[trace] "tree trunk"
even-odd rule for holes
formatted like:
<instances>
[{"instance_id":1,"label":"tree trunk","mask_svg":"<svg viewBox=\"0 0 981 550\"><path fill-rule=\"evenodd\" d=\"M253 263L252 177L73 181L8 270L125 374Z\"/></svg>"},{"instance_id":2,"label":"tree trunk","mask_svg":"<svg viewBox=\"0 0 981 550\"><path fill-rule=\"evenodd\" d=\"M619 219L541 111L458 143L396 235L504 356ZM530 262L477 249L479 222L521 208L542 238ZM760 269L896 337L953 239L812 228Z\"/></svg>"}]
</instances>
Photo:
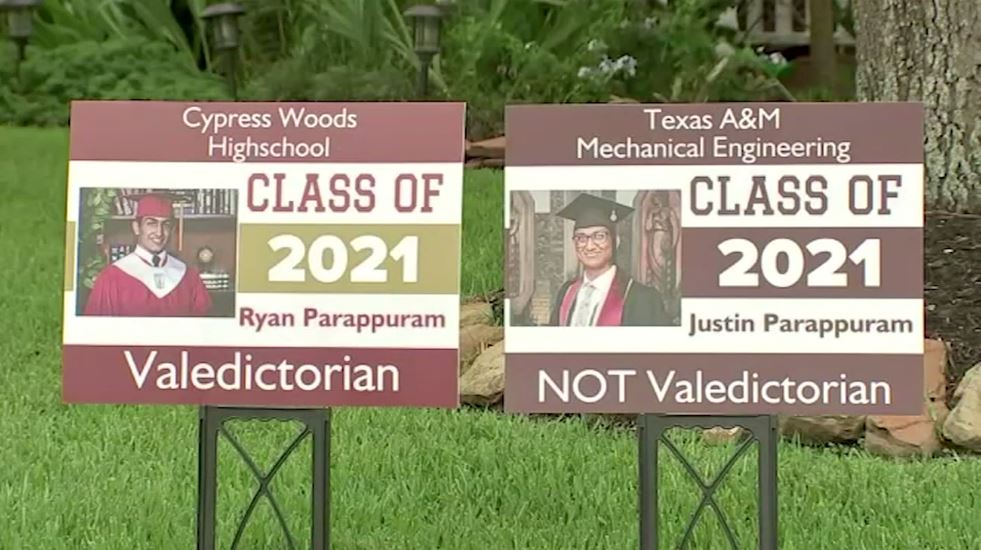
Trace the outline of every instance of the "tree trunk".
<instances>
[{"instance_id":1,"label":"tree trunk","mask_svg":"<svg viewBox=\"0 0 981 550\"><path fill-rule=\"evenodd\" d=\"M810 57L813 63L817 85L837 95L838 91L837 80L836 47L834 36L835 28L835 20L833 0L809 0L809 16Z\"/></svg>"},{"instance_id":2,"label":"tree trunk","mask_svg":"<svg viewBox=\"0 0 981 550\"><path fill-rule=\"evenodd\" d=\"M981 62L981 2L977 0L852 0L856 27L856 45L858 66L856 78L857 93L859 101L923 101L925 108L926 207L934 209L981 212Z\"/></svg>"}]
</instances>

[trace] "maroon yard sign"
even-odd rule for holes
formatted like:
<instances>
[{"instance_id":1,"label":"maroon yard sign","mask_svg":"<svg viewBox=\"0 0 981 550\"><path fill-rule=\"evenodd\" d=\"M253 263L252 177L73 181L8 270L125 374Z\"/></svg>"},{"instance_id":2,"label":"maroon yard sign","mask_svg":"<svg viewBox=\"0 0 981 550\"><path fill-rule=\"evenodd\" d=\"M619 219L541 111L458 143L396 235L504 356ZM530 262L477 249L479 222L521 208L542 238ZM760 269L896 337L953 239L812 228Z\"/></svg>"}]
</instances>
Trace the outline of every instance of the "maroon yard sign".
<instances>
[{"instance_id":1,"label":"maroon yard sign","mask_svg":"<svg viewBox=\"0 0 981 550\"><path fill-rule=\"evenodd\" d=\"M250 406L397 406L456 407L459 335L459 264L465 105L458 103L195 103L143 101L81 101L72 104L64 298L64 399L73 403L155 403Z\"/></svg>"},{"instance_id":2,"label":"maroon yard sign","mask_svg":"<svg viewBox=\"0 0 981 550\"><path fill-rule=\"evenodd\" d=\"M923 110L918 104L892 103L758 104L707 104L515 106L507 110L506 212L507 264L505 407L519 412L608 412L739 415L768 414L919 414L922 409L923 303Z\"/></svg>"}]
</instances>

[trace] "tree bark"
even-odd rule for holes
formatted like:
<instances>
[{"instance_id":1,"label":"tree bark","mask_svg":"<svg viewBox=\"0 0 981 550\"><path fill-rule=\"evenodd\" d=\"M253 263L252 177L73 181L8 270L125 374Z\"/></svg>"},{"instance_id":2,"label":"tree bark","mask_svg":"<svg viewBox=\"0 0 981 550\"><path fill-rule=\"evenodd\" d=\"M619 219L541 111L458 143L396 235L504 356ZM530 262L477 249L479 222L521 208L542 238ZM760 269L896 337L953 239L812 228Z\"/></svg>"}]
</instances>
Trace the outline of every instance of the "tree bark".
<instances>
[{"instance_id":1,"label":"tree bark","mask_svg":"<svg viewBox=\"0 0 981 550\"><path fill-rule=\"evenodd\" d=\"M859 101L923 101L925 109L925 156L927 177L925 203L928 208L962 212L968 211L981 212L981 62L981 2L977 0L851 0L855 16L857 60L856 89Z\"/></svg>"},{"instance_id":2,"label":"tree bark","mask_svg":"<svg viewBox=\"0 0 981 550\"><path fill-rule=\"evenodd\" d=\"M809 0L809 16L810 57L813 63L817 84L836 94L839 92L837 81L836 46L834 37L835 27L835 20L833 0Z\"/></svg>"}]
</instances>

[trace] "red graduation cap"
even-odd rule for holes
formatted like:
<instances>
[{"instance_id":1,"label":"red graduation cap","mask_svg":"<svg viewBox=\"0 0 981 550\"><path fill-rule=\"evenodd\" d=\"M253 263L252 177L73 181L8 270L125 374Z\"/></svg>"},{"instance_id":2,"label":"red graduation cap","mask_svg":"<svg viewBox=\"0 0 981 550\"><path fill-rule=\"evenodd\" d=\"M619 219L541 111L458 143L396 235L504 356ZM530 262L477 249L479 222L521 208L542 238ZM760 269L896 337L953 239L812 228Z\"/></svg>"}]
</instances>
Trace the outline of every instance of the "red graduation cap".
<instances>
[{"instance_id":1,"label":"red graduation cap","mask_svg":"<svg viewBox=\"0 0 981 550\"><path fill-rule=\"evenodd\" d=\"M179 201L181 197L163 192L150 192L148 193L142 193L125 195L123 198L135 202L134 215L135 218L147 217L174 218L174 203Z\"/></svg>"},{"instance_id":2,"label":"red graduation cap","mask_svg":"<svg viewBox=\"0 0 981 550\"><path fill-rule=\"evenodd\" d=\"M148 192L146 193L136 193L123 195L123 199L135 202L134 213L134 219L139 219L143 217L174 218L174 203L180 204L183 198L174 194L163 192ZM183 209L178 208L177 215L178 226L177 231L177 250L183 250Z\"/></svg>"}]
</instances>

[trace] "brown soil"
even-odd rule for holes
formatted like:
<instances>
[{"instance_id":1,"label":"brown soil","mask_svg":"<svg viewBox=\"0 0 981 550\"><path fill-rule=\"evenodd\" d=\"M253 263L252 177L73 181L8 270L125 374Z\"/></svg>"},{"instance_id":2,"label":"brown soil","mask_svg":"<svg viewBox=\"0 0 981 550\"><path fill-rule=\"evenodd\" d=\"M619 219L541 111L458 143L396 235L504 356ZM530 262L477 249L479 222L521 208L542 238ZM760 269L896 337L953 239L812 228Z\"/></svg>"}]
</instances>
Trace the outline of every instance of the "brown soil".
<instances>
[{"instance_id":1,"label":"brown soil","mask_svg":"<svg viewBox=\"0 0 981 550\"><path fill-rule=\"evenodd\" d=\"M926 337L943 339L950 347L949 388L948 395L953 392L953 387L968 369L981 361L981 216L956 215L937 213L927 215L925 219L925 256L924 287Z\"/></svg>"}]
</instances>

